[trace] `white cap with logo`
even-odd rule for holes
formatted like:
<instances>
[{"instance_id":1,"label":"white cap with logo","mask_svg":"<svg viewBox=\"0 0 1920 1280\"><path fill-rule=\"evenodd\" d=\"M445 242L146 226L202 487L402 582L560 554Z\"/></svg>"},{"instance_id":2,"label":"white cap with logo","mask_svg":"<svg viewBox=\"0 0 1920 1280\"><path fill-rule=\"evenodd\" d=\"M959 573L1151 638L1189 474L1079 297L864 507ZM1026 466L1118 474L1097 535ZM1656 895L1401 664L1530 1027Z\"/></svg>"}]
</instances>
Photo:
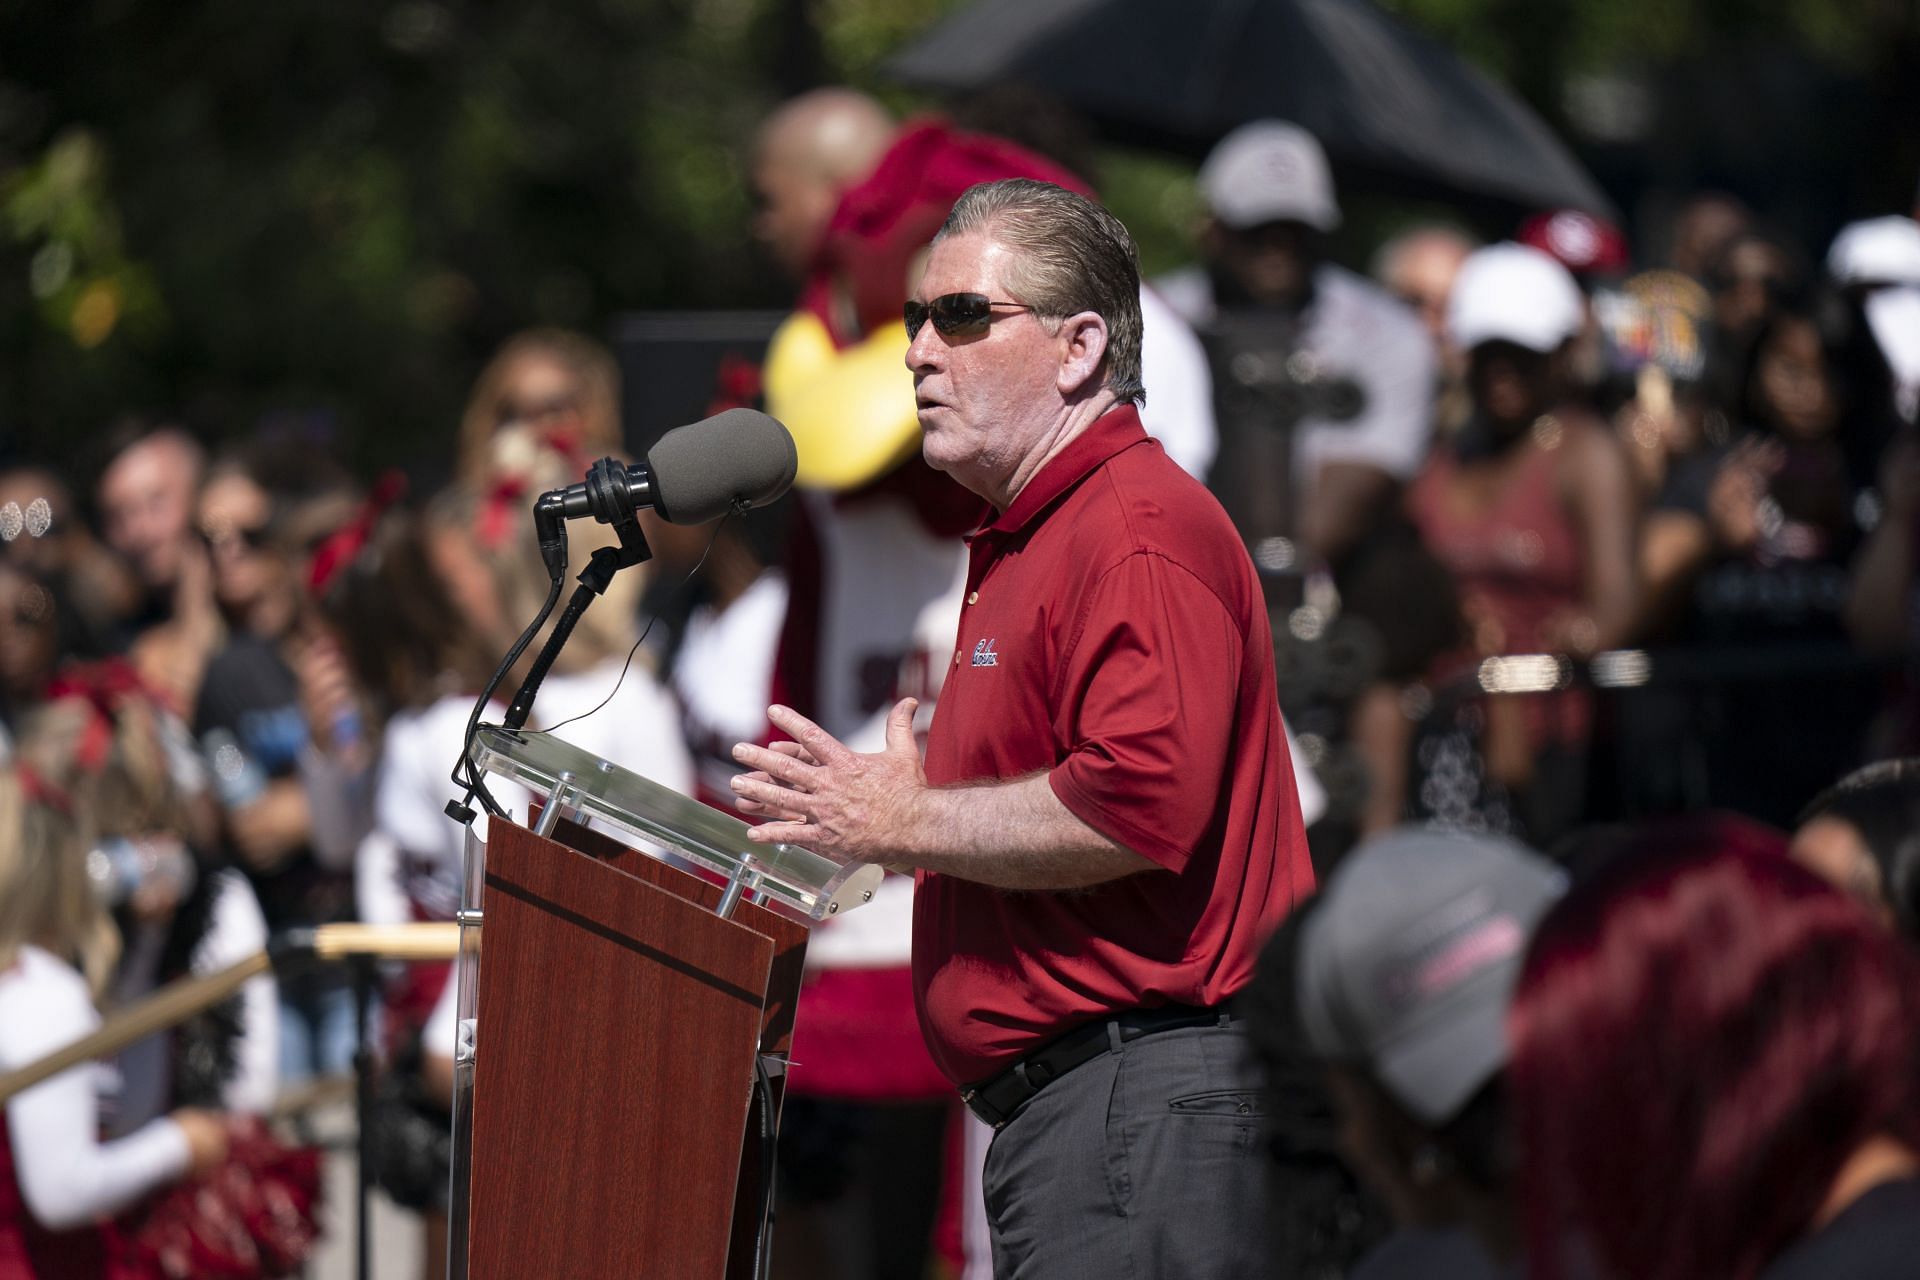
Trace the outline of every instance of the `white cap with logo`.
<instances>
[{"instance_id":1,"label":"white cap with logo","mask_svg":"<svg viewBox=\"0 0 1920 1280\"><path fill-rule=\"evenodd\" d=\"M1216 219L1237 230L1283 221L1303 223L1323 232L1332 231L1341 223L1326 155L1311 134L1295 125L1277 120L1260 120L1238 127L1213 148L1199 172L1199 189Z\"/></svg>"},{"instance_id":2,"label":"white cap with logo","mask_svg":"<svg viewBox=\"0 0 1920 1280\"><path fill-rule=\"evenodd\" d=\"M1541 250L1509 241L1480 249L1467 258L1456 277L1448 302L1447 325L1451 341L1464 351L1490 341L1507 341L1543 354L1553 352L1580 331L1585 322L1585 302L1577 283L1561 262Z\"/></svg>"}]
</instances>

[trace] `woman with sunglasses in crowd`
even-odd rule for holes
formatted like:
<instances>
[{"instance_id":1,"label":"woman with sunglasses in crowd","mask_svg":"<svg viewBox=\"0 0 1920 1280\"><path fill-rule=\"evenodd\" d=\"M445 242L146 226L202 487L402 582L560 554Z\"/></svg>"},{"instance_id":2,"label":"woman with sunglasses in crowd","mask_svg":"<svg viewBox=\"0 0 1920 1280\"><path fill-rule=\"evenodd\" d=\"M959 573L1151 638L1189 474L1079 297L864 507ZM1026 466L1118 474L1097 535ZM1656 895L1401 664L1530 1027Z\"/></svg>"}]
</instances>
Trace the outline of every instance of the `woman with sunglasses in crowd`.
<instances>
[{"instance_id":1,"label":"woman with sunglasses in crowd","mask_svg":"<svg viewBox=\"0 0 1920 1280\"><path fill-rule=\"evenodd\" d=\"M592 460L621 448L619 370L611 354L600 344L580 334L558 329L531 329L511 337L487 364L474 384L459 429L456 478L469 485L484 485L527 463L512 435L523 433L532 442L579 463L581 472Z\"/></svg>"},{"instance_id":2,"label":"woman with sunglasses in crowd","mask_svg":"<svg viewBox=\"0 0 1920 1280\"><path fill-rule=\"evenodd\" d=\"M305 589L310 556L328 532L349 520L355 508L354 485L323 453L289 442L259 442L216 461L197 500L198 526L209 547L215 600L225 623L225 639L210 659L191 722L206 757L221 813L225 849L252 882L272 930L350 920L353 906L350 861L360 833L346 778L368 753L338 645L319 626ZM316 972L292 978L281 985L282 1082L347 1073L353 1048L353 1010L346 982L338 973Z\"/></svg>"}]
</instances>

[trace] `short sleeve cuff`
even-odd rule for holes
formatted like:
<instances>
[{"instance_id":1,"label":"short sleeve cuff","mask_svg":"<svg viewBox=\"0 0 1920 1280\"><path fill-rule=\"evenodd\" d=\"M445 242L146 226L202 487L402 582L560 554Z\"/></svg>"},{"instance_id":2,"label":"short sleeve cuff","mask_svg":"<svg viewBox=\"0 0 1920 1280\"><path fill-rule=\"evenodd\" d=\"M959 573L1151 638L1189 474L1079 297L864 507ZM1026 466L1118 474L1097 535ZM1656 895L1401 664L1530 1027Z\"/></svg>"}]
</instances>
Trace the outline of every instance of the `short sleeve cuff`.
<instances>
[{"instance_id":1,"label":"short sleeve cuff","mask_svg":"<svg viewBox=\"0 0 1920 1280\"><path fill-rule=\"evenodd\" d=\"M1076 761L1070 757L1049 771L1049 783L1056 797L1077 818L1103 836L1151 861L1161 868L1177 874L1184 869L1192 851L1168 841L1162 836L1139 825L1113 807L1103 796L1083 785L1077 776Z\"/></svg>"}]
</instances>

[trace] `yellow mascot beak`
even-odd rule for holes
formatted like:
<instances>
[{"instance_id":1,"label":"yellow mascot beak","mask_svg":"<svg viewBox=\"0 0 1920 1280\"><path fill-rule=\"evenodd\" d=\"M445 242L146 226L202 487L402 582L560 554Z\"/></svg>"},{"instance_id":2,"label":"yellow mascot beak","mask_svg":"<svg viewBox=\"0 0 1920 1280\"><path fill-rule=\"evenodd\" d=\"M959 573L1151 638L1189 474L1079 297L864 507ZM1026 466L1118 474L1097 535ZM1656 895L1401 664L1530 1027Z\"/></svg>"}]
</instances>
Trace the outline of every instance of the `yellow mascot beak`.
<instances>
[{"instance_id":1,"label":"yellow mascot beak","mask_svg":"<svg viewBox=\"0 0 1920 1280\"><path fill-rule=\"evenodd\" d=\"M763 370L767 410L790 430L798 452L797 487L839 492L858 488L886 474L921 446L911 373L904 364L909 339L900 325L885 326L860 343L837 351L824 325L810 312L797 312L784 321L772 338Z\"/></svg>"}]
</instances>

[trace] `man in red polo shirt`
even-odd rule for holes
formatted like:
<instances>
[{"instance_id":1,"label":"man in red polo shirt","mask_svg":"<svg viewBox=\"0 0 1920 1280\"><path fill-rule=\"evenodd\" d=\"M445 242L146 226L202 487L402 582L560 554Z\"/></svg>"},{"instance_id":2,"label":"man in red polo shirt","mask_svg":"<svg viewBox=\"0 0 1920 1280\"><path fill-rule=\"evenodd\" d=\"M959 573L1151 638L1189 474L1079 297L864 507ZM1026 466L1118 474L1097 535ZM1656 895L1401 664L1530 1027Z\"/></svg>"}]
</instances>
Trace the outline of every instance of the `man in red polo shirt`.
<instances>
[{"instance_id":1,"label":"man in red polo shirt","mask_svg":"<svg viewBox=\"0 0 1920 1280\"><path fill-rule=\"evenodd\" d=\"M1049 184L1016 179L969 189L937 237L907 315L925 459L992 504L999 516L974 537L958 641L922 763L913 735L911 698L894 707L885 751L859 755L786 707L769 714L796 742L770 750L741 743L734 755L753 770L733 782L747 809L772 817L752 837L916 871L914 978L923 1029L936 1061L996 1133L984 1182L998 1277L1243 1276L1263 1269L1259 1096L1239 1027L1222 1006L1250 979L1260 943L1312 880L1278 709L1266 609L1252 565L1224 512L1140 427L1138 261L1127 230L1100 206Z\"/></svg>"}]
</instances>

